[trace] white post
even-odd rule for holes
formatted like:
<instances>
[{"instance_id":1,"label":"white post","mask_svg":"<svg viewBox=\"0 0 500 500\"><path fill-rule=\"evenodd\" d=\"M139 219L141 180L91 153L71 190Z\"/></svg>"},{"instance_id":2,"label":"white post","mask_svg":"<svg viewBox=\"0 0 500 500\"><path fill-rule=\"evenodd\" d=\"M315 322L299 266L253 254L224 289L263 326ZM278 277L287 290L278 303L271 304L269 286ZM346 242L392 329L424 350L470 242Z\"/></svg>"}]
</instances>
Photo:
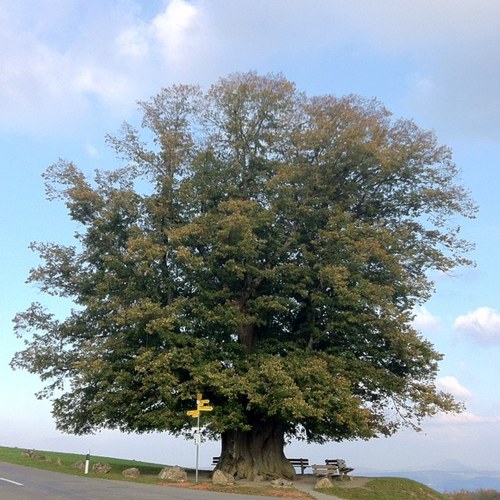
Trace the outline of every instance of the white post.
<instances>
[{"instance_id":1,"label":"white post","mask_svg":"<svg viewBox=\"0 0 500 500\"><path fill-rule=\"evenodd\" d=\"M201 438L200 433L200 416L198 412L197 421L197 425L196 446L196 465L195 482L198 483L198 472L199 454L199 450Z\"/></svg>"},{"instance_id":2,"label":"white post","mask_svg":"<svg viewBox=\"0 0 500 500\"><path fill-rule=\"evenodd\" d=\"M85 474L88 474L89 470L90 456L90 451L89 449L87 456L86 454L85 467Z\"/></svg>"}]
</instances>

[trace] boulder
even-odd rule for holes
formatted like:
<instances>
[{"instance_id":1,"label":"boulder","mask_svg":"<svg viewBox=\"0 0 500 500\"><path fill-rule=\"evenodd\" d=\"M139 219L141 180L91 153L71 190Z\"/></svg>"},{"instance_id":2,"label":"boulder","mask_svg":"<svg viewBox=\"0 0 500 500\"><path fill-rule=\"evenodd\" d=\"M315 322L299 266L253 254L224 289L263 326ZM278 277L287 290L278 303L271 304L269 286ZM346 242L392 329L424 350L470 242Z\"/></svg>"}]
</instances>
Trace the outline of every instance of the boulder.
<instances>
[{"instance_id":1,"label":"boulder","mask_svg":"<svg viewBox=\"0 0 500 500\"><path fill-rule=\"evenodd\" d=\"M172 467L164 467L160 472L158 476L160 479L165 480L171 482L188 482L187 474L185 470L178 466L174 466Z\"/></svg>"},{"instance_id":2,"label":"boulder","mask_svg":"<svg viewBox=\"0 0 500 500\"><path fill-rule=\"evenodd\" d=\"M334 486L331 480L327 477L323 477L317 480L314 488L315 490L320 489L331 488Z\"/></svg>"},{"instance_id":3,"label":"boulder","mask_svg":"<svg viewBox=\"0 0 500 500\"><path fill-rule=\"evenodd\" d=\"M100 462L96 463L92 466L92 471L98 474L106 474L110 472L112 467L108 464L104 463L98 463Z\"/></svg>"},{"instance_id":4,"label":"boulder","mask_svg":"<svg viewBox=\"0 0 500 500\"><path fill-rule=\"evenodd\" d=\"M212 476L212 483L215 485L225 486L234 484L234 477L230 474L220 470L215 470Z\"/></svg>"},{"instance_id":5,"label":"boulder","mask_svg":"<svg viewBox=\"0 0 500 500\"><path fill-rule=\"evenodd\" d=\"M136 478L140 476L140 472L138 468L132 467L134 468L128 468L122 471L122 475L125 477Z\"/></svg>"},{"instance_id":6,"label":"boulder","mask_svg":"<svg viewBox=\"0 0 500 500\"><path fill-rule=\"evenodd\" d=\"M33 460L46 460L46 457L43 455L36 454L34 450L25 450L23 451L22 452L22 456L27 458L31 458Z\"/></svg>"},{"instance_id":7,"label":"boulder","mask_svg":"<svg viewBox=\"0 0 500 500\"><path fill-rule=\"evenodd\" d=\"M335 481L351 481L354 479L350 476L345 474L342 474L335 477Z\"/></svg>"},{"instance_id":8,"label":"boulder","mask_svg":"<svg viewBox=\"0 0 500 500\"><path fill-rule=\"evenodd\" d=\"M280 478L279 479L275 479L270 481L271 486L274 488L279 488L286 489L293 488L294 484L292 481L287 480Z\"/></svg>"},{"instance_id":9,"label":"boulder","mask_svg":"<svg viewBox=\"0 0 500 500\"><path fill-rule=\"evenodd\" d=\"M84 470L85 468L85 462L81 461L77 462L72 465L72 469L73 468L81 470Z\"/></svg>"}]
</instances>

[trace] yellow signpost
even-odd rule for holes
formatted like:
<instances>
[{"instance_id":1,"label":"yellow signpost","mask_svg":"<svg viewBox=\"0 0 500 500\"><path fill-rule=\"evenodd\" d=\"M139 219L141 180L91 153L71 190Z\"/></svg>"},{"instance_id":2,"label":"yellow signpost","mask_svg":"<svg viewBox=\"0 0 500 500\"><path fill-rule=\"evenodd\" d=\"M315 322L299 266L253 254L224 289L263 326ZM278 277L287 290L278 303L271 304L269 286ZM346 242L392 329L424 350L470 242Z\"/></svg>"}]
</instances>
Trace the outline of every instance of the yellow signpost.
<instances>
[{"instance_id":1,"label":"yellow signpost","mask_svg":"<svg viewBox=\"0 0 500 500\"><path fill-rule=\"evenodd\" d=\"M198 481L198 473L199 451L199 447L201 443L200 426L200 412L212 411L214 407L207 405L210 401L207 399L202 399L202 394L197 392L197 408L194 410L187 411L187 415L193 418L197 418L197 423L196 440L195 438L196 446L196 484Z\"/></svg>"}]
</instances>

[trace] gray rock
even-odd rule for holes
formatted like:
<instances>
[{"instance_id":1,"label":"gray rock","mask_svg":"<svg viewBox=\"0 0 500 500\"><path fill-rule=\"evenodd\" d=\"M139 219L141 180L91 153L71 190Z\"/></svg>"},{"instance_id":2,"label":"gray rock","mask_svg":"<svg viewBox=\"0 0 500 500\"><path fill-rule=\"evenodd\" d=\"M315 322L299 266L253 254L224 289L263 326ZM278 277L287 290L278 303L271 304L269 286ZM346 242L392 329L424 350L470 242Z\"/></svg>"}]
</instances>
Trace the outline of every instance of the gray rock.
<instances>
[{"instance_id":1,"label":"gray rock","mask_svg":"<svg viewBox=\"0 0 500 500\"><path fill-rule=\"evenodd\" d=\"M98 474L106 474L110 472L112 467L108 464L102 463L97 462L99 463L95 463L92 467L92 471Z\"/></svg>"},{"instance_id":2,"label":"gray rock","mask_svg":"<svg viewBox=\"0 0 500 500\"><path fill-rule=\"evenodd\" d=\"M136 478L140 476L140 472L138 468L132 467L134 468L128 468L122 471L122 475L125 477Z\"/></svg>"},{"instance_id":3,"label":"gray rock","mask_svg":"<svg viewBox=\"0 0 500 500\"><path fill-rule=\"evenodd\" d=\"M72 469L73 468L81 470L84 470L85 468L85 462L81 461L77 462L72 465Z\"/></svg>"},{"instance_id":4,"label":"gray rock","mask_svg":"<svg viewBox=\"0 0 500 500\"><path fill-rule=\"evenodd\" d=\"M22 452L22 456L25 457L30 458L33 460L39 460L43 461L47 458L43 455L36 454L34 450L31 451L27 450L26 450Z\"/></svg>"},{"instance_id":5,"label":"gray rock","mask_svg":"<svg viewBox=\"0 0 500 500\"><path fill-rule=\"evenodd\" d=\"M315 490L319 489L330 488L334 486L332 482L329 478L325 477L323 477L317 480L314 488Z\"/></svg>"},{"instance_id":6,"label":"gray rock","mask_svg":"<svg viewBox=\"0 0 500 500\"><path fill-rule=\"evenodd\" d=\"M225 485L230 485L234 484L234 477L230 474L220 470L215 470L212 476L212 483L216 485L227 486Z\"/></svg>"},{"instance_id":7,"label":"gray rock","mask_svg":"<svg viewBox=\"0 0 500 500\"><path fill-rule=\"evenodd\" d=\"M345 474L341 474L341 475L335 477L335 480L338 481L351 481L354 479L350 476Z\"/></svg>"},{"instance_id":8,"label":"gray rock","mask_svg":"<svg viewBox=\"0 0 500 500\"><path fill-rule=\"evenodd\" d=\"M293 488L294 484L293 482L288 480L283 479L279 478L281 479L275 479L270 481L271 486L274 488L281 488L286 489Z\"/></svg>"},{"instance_id":9,"label":"gray rock","mask_svg":"<svg viewBox=\"0 0 500 500\"><path fill-rule=\"evenodd\" d=\"M171 482L188 482L187 474L185 470L178 466L174 466L172 467L164 467L160 472L158 476L160 479L165 480Z\"/></svg>"}]
</instances>

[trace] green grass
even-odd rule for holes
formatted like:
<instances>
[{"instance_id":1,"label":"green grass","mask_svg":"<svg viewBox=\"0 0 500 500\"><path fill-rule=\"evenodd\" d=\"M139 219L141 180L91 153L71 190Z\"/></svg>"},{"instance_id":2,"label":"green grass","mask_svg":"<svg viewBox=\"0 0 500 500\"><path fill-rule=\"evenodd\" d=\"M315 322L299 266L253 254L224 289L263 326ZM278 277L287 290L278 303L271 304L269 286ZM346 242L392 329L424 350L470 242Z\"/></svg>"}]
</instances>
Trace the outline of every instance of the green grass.
<instances>
[{"instance_id":1,"label":"green grass","mask_svg":"<svg viewBox=\"0 0 500 500\"><path fill-rule=\"evenodd\" d=\"M399 478L375 478L369 480L360 487L353 487L347 483L340 483L332 488L319 490L323 493L334 495L346 500L437 500L455 498L482 498L484 497L453 497L441 494L415 481ZM83 470L72 467L76 462L85 462L85 455L38 450L31 450L39 458L34 458L23 456L24 449L18 448L0 447L0 461L51 471L81 476L85 475ZM91 456L90 466L98 462L109 464L112 468L110 473L104 475L93 473L90 468L88 477L95 477L152 484L159 484L158 474L164 466L159 464L130 460L96 456ZM236 485L232 487L217 487L211 484L206 484L206 488L215 491L233 492L254 495L268 495L273 493L273 489L269 486ZM139 469L141 474L137 479L125 478L121 474L123 470L134 466ZM295 498L299 498L297 490L293 490L296 494ZM302 498L309 497L305 493ZM194 487L194 483L187 487ZM496 498L488 496L484 498Z\"/></svg>"},{"instance_id":2,"label":"green grass","mask_svg":"<svg viewBox=\"0 0 500 500\"><path fill-rule=\"evenodd\" d=\"M332 488L318 490L323 493L335 495L343 499L350 500L428 500L449 499L448 495L443 495L420 483L412 480L400 478L375 478L366 483L363 487L353 488L346 486L336 486Z\"/></svg>"},{"instance_id":3,"label":"green grass","mask_svg":"<svg viewBox=\"0 0 500 500\"><path fill-rule=\"evenodd\" d=\"M96 456L91 455L90 468L87 477L93 477L151 484L160 484L166 482L159 479L158 474L165 465L130 460ZM84 476L84 471L73 467L75 463L85 461L85 455L38 450L30 450L40 459L35 459L23 456L24 449L18 448L0 447L0 461L34 468L80 476ZM243 486L237 485L222 487L214 485L210 482L204 485L203 489L228 493L236 493L257 496L266 496L272 494L274 489L268 485L260 486ZM98 462L109 464L112 468L108 474L96 474L91 471L92 465ZM141 474L138 478L126 478L121 475L122 470L133 467L138 468ZM185 486L200 489L202 485L197 485L191 480ZM294 498L313 499L309 495L305 494ZM193 469L185 469L189 473L193 473Z\"/></svg>"},{"instance_id":4,"label":"green grass","mask_svg":"<svg viewBox=\"0 0 500 500\"><path fill-rule=\"evenodd\" d=\"M148 483L158 483L158 474L164 466L157 464L130 460L96 456L91 456L90 467L88 477L96 477ZM84 471L73 467L74 463L85 461L85 455L38 450L32 450L34 454L41 458L38 459L22 456L24 449L18 448L0 447L0 461L51 471L58 472L80 476L84 475ZM91 471L92 465L98 462L109 464L112 468L110 473L106 474L96 474ZM139 469L141 474L139 478L133 479L124 478L121 473L123 470L131 467L135 467Z\"/></svg>"}]
</instances>

